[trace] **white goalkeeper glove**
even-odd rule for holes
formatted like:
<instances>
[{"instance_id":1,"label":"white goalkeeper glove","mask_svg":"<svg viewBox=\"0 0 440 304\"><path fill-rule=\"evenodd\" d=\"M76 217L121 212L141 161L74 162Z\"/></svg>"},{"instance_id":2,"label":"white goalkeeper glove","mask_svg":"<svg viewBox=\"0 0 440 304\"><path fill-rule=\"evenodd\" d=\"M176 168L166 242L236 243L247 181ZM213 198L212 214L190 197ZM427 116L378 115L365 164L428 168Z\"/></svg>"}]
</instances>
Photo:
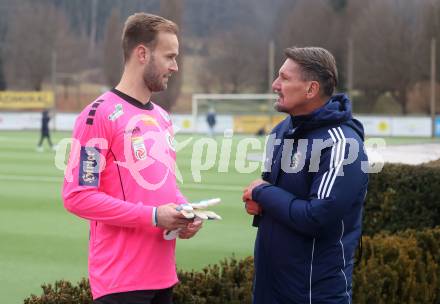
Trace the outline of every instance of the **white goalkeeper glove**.
<instances>
[{"instance_id":1,"label":"white goalkeeper glove","mask_svg":"<svg viewBox=\"0 0 440 304\"><path fill-rule=\"evenodd\" d=\"M217 204L221 202L221 198L212 198L214 199L203 200L199 202L195 203L182 204L177 207L176 210L181 212L187 219L192 219L199 218L202 220L222 220L221 216L212 211L204 210L209 207ZM180 229L173 230L165 230L163 236L165 240L172 240L176 239L179 233Z\"/></svg>"}]
</instances>

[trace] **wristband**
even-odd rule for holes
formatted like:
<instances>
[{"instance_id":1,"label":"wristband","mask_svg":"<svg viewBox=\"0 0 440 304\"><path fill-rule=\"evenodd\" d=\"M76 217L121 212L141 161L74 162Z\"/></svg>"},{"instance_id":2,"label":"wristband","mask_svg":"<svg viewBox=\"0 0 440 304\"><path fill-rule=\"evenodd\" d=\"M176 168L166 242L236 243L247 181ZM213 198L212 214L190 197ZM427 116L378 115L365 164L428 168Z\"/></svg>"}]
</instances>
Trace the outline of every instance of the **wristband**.
<instances>
[{"instance_id":1,"label":"wristband","mask_svg":"<svg viewBox=\"0 0 440 304\"><path fill-rule=\"evenodd\" d=\"M157 207L154 207L152 214L152 218L153 226L156 226L156 228L158 224L157 217Z\"/></svg>"}]
</instances>

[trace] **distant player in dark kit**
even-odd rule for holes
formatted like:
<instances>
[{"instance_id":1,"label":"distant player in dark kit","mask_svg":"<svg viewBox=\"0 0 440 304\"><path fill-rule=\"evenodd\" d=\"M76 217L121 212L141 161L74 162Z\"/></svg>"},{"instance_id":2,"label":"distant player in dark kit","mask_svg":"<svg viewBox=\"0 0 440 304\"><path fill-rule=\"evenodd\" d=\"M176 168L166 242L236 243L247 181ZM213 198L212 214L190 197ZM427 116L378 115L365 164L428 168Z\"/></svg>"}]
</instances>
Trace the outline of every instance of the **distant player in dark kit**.
<instances>
[{"instance_id":1,"label":"distant player in dark kit","mask_svg":"<svg viewBox=\"0 0 440 304\"><path fill-rule=\"evenodd\" d=\"M214 109L212 107L207 114L206 120L209 127L209 134L211 137L214 136L214 129L216 122L216 114Z\"/></svg>"},{"instance_id":2,"label":"distant player in dark kit","mask_svg":"<svg viewBox=\"0 0 440 304\"><path fill-rule=\"evenodd\" d=\"M48 110L44 110L42 113L41 126L41 133L39 142L37 147L37 151L39 152L43 152L44 150L42 145L43 141L46 137L51 149L54 149L50 136L49 125L50 118Z\"/></svg>"}]
</instances>

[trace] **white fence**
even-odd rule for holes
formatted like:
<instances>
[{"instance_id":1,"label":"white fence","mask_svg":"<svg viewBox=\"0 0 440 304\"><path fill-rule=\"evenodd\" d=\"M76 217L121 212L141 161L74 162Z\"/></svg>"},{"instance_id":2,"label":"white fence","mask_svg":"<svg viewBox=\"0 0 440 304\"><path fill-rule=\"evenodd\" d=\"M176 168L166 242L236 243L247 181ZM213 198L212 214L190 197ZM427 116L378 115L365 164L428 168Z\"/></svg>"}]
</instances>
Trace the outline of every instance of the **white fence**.
<instances>
[{"instance_id":1,"label":"white fence","mask_svg":"<svg viewBox=\"0 0 440 304\"><path fill-rule=\"evenodd\" d=\"M36 130L40 129L41 125L41 118L42 114L38 112L0 112L0 130ZM75 120L78 114L76 113L60 113L51 119L49 124L50 128L62 131L71 131L73 128Z\"/></svg>"},{"instance_id":2,"label":"white fence","mask_svg":"<svg viewBox=\"0 0 440 304\"><path fill-rule=\"evenodd\" d=\"M431 136L431 127L432 123L430 117L414 117L408 116L404 117L382 116L354 116L363 123L365 133L369 136L394 136L429 137Z\"/></svg>"},{"instance_id":3,"label":"white fence","mask_svg":"<svg viewBox=\"0 0 440 304\"><path fill-rule=\"evenodd\" d=\"M431 137L431 121L430 117L419 117L407 116L403 117L387 116L354 116L363 123L366 136L400 136ZM39 130L41 122L41 113L37 112L0 112L0 130ZM63 131L69 131L73 129L74 123L78 113L58 113L50 122L50 128ZM175 127L180 133L193 133L195 124L192 114L177 114L172 116ZM216 133L222 133L228 129L234 129L234 117L231 115L217 115L217 123L215 129ZM197 121L197 127L198 133L207 133L208 129L204 116L198 116ZM437 117L436 124L436 135L440 137L440 117Z\"/></svg>"}]
</instances>

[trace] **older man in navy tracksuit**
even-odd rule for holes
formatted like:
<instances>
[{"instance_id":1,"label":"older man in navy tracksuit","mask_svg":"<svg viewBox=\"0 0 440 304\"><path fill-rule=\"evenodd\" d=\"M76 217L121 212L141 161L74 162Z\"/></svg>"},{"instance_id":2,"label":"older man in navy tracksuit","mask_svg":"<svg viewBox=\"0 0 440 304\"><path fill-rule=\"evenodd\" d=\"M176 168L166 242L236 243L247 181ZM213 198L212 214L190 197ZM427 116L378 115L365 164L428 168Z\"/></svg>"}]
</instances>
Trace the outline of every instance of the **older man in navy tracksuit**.
<instances>
[{"instance_id":1,"label":"older man in navy tracksuit","mask_svg":"<svg viewBox=\"0 0 440 304\"><path fill-rule=\"evenodd\" d=\"M364 137L362 124L352 118L350 101L345 94L332 95L337 82L337 72L334 58L327 50L320 48L288 48L285 53L287 57L272 88L280 96L275 105L278 111L289 113L288 117L273 129L266 148L266 169L261 180L253 181L244 191L243 197L248 213L255 215L254 222L259 226L255 247L255 272L253 296L253 303L352 303L352 276L354 255L361 235L362 209L368 182L367 170L368 162L363 143Z\"/></svg>"}]
</instances>

